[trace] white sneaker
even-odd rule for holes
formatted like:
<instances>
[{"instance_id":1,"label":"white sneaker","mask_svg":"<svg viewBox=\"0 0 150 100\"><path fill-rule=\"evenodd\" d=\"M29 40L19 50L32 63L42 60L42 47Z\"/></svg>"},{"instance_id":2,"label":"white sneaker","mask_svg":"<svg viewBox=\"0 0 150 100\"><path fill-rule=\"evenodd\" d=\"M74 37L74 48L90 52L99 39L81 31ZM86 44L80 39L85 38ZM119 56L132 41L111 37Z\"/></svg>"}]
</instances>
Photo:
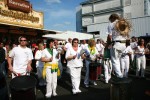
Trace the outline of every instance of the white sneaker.
<instances>
[{"instance_id":1,"label":"white sneaker","mask_svg":"<svg viewBox=\"0 0 150 100\"><path fill-rule=\"evenodd\" d=\"M44 96L46 96L46 98L51 98L51 93L48 93Z\"/></svg>"},{"instance_id":2,"label":"white sneaker","mask_svg":"<svg viewBox=\"0 0 150 100\"><path fill-rule=\"evenodd\" d=\"M73 91L72 92L74 95L78 93L74 91Z\"/></svg>"},{"instance_id":3,"label":"white sneaker","mask_svg":"<svg viewBox=\"0 0 150 100\"><path fill-rule=\"evenodd\" d=\"M93 82L93 85L97 85L97 83L95 82Z\"/></svg>"},{"instance_id":4,"label":"white sneaker","mask_svg":"<svg viewBox=\"0 0 150 100\"><path fill-rule=\"evenodd\" d=\"M85 87L88 88L90 86L87 84L85 84Z\"/></svg>"},{"instance_id":5,"label":"white sneaker","mask_svg":"<svg viewBox=\"0 0 150 100\"><path fill-rule=\"evenodd\" d=\"M108 80L106 80L105 83L108 83Z\"/></svg>"},{"instance_id":6,"label":"white sneaker","mask_svg":"<svg viewBox=\"0 0 150 100\"><path fill-rule=\"evenodd\" d=\"M57 96L57 93L53 93L53 96Z\"/></svg>"},{"instance_id":7,"label":"white sneaker","mask_svg":"<svg viewBox=\"0 0 150 100\"><path fill-rule=\"evenodd\" d=\"M81 93L83 91L79 90L78 89L77 93Z\"/></svg>"}]
</instances>

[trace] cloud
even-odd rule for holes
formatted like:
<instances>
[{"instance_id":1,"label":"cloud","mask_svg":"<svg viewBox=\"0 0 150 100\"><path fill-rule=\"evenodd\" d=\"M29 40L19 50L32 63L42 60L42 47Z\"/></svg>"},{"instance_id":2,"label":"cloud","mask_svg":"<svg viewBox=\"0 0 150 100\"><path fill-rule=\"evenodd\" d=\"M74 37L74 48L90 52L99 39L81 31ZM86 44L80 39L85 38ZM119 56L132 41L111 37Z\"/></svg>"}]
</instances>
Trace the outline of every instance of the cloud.
<instances>
[{"instance_id":1,"label":"cloud","mask_svg":"<svg viewBox=\"0 0 150 100\"><path fill-rule=\"evenodd\" d=\"M55 18L62 17L60 18L65 17L70 17L68 16L73 17L74 15L74 11L70 10L61 9L57 11L52 11L50 12L50 16Z\"/></svg>"},{"instance_id":2,"label":"cloud","mask_svg":"<svg viewBox=\"0 0 150 100\"><path fill-rule=\"evenodd\" d=\"M48 4L61 3L61 0L46 0L44 1L48 3Z\"/></svg>"},{"instance_id":3,"label":"cloud","mask_svg":"<svg viewBox=\"0 0 150 100\"><path fill-rule=\"evenodd\" d=\"M71 22L63 22L65 23L61 23L57 24L59 23L52 25L55 27L60 27L67 26L71 25Z\"/></svg>"}]
</instances>

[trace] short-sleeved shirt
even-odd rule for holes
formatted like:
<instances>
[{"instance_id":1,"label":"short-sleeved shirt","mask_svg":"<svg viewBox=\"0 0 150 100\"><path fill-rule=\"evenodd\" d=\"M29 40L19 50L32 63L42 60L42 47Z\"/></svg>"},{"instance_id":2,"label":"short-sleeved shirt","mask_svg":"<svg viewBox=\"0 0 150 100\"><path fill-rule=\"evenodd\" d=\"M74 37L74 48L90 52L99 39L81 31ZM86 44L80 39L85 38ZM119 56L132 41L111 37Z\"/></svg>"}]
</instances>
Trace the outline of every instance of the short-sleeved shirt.
<instances>
[{"instance_id":1,"label":"short-sleeved shirt","mask_svg":"<svg viewBox=\"0 0 150 100\"><path fill-rule=\"evenodd\" d=\"M126 40L127 37L125 37L121 35L120 34L120 33L116 31L115 26L118 21L119 20L115 20L115 21L109 24L107 28L109 34L112 35L112 41L119 40Z\"/></svg>"},{"instance_id":2,"label":"short-sleeved shirt","mask_svg":"<svg viewBox=\"0 0 150 100\"><path fill-rule=\"evenodd\" d=\"M73 46L72 45L72 44L68 42L67 44L66 42L65 48L67 49Z\"/></svg>"},{"instance_id":3,"label":"short-sleeved shirt","mask_svg":"<svg viewBox=\"0 0 150 100\"><path fill-rule=\"evenodd\" d=\"M57 56L58 52L56 49L53 49L53 55L49 53L48 49L46 47L42 52L42 57L44 57L48 59L50 59L52 56L53 58L52 62L47 62L51 64L54 63L58 62L58 60L56 56Z\"/></svg>"},{"instance_id":4,"label":"short-sleeved shirt","mask_svg":"<svg viewBox=\"0 0 150 100\"><path fill-rule=\"evenodd\" d=\"M69 60L68 59L67 66L70 67L83 67L83 64L80 53L81 49L79 46L77 51L73 51L75 50L71 47L72 48L67 49L66 56L65 55L66 59L68 56L73 56L77 54L77 57L75 59Z\"/></svg>"},{"instance_id":5,"label":"short-sleeved shirt","mask_svg":"<svg viewBox=\"0 0 150 100\"><path fill-rule=\"evenodd\" d=\"M99 53L101 54L105 53L102 51L104 50L104 46L100 43L96 44L96 47Z\"/></svg>"},{"instance_id":6,"label":"short-sleeved shirt","mask_svg":"<svg viewBox=\"0 0 150 100\"><path fill-rule=\"evenodd\" d=\"M32 50L30 48L26 47L24 48L20 47L20 44L18 47L14 47L10 53L9 56L10 57L13 59L13 70L18 73L25 73L26 71L28 62L33 59L33 57Z\"/></svg>"},{"instance_id":7,"label":"short-sleeved shirt","mask_svg":"<svg viewBox=\"0 0 150 100\"><path fill-rule=\"evenodd\" d=\"M81 46L81 49L85 49L88 45L89 44L81 44L80 48Z\"/></svg>"},{"instance_id":8,"label":"short-sleeved shirt","mask_svg":"<svg viewBox=\"0 0 150 100\"><path fill-rule=\"evenodd\" d=\"M37 60L36 63L36 67L43 67L43 62L41 61L40 60L42 56L42 50L37 50L35 54L35 59Z\"/></svg>"},{"instance_id":9,"label":"short-sleeved shirt","mask_svg":"<svg viewBox=\"0 0 150 100\"><path fill-rule=\"evenodd\" d=\"M95 48L95 52L94 54L91 54L91 49L90 51L89 46L87 46L86 49L86 55L90 55L89 56L91 60L96 58L96 54L97 56L99 54L97 49L96 48L97 47L93 47Z\"/></svg>"},{"instance_id":10,"label":"short-sleeved shirt","mask_svg":"<svg viewBox=\"0 0 150 100\"><path fill-rule=\"evenodd\" d=\"M132 46L127 46L125 50L123 51L122 56L121 58L124 59L129 59L128 53L131 53L129 52L133 53L133 51L131 47Z\"/></svg>"}]
</instances>

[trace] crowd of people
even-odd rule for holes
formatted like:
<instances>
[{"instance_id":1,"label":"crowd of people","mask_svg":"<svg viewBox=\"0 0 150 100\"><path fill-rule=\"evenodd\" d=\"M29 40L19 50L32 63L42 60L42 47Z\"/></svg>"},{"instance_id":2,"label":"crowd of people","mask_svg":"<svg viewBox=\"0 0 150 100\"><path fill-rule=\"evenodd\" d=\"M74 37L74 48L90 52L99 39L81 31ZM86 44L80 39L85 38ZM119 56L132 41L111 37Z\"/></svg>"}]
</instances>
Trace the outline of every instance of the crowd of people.
<instances>
[{"instance_id":1,"label":"crowd of people","mask_svg":"<svg viewBox=\"0 0 150 100\"><path fill-rule=\"evenodd\" d=\"M89 77L90 71L90 63L100 63L104 70L105 83L108 83L112 76L112 74L118 78L128 78L128 74L130 67L135 68L136 71L135 76L138 78L145 78L146 59L145 55L150 53L150 47L148 43L146 45L144 39L138 39L135 37L129 38L129 32L125 29L131 27L127 26L122 30L117 30L116 28L120 20L126 22L116 14L112 14L109 18L110 23L108 26L108 35L106 43L100 39L94 40L96 39L83 40L81 41L76 38L69 38L67 43L64 45L59 45L58 40L51 39L47 39L46 47L42 41L31 46L34 48L30 48L26 45L28 45L27 38L21 35L18 40L19 46L14 44L11 50L4 47L2 41L0 43L0 71L7 75L4 65L6 65L6 61L8 63L7 67L11 74L12 78L24 75L30 75L30 72L34 72L37 74L39 82L39 86L43 86L46 85L46 93L45 95L48 99L52 96L57 96L56 87L57 89L57 80L61 78L63 71L64 67L67 67L67 72L70 76L72 85L72 93L75 94L81 93L80 87L81 77L81 71L84 66L86 70L84 80L84 84L87 89L90 85L90 83L97 86L96 80ZM32 61L35 60L35 62Z\"/></svg>"}]
</instances>

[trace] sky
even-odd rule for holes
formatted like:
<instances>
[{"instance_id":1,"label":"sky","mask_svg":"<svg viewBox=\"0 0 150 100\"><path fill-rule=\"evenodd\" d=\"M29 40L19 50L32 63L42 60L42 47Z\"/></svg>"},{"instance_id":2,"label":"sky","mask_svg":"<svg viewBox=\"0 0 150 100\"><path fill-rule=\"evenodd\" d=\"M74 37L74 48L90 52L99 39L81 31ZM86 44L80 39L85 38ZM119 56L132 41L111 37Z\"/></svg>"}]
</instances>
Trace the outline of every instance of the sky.
<instances>
[{"instance_id":1,"label":"sky","mask_svg":"<svg viewBox=\"0 0 150 100\"><path fill-rule=\"evenodd\" d=\"M44 16L44 29L50 30L65 31L69 30L70 31L76 31L76 7L77 7L81 4L79 3L86 1L84 0L28 0L32 5L33 10L41 12L43 12Z\"/></svg>"}]
</instances>

